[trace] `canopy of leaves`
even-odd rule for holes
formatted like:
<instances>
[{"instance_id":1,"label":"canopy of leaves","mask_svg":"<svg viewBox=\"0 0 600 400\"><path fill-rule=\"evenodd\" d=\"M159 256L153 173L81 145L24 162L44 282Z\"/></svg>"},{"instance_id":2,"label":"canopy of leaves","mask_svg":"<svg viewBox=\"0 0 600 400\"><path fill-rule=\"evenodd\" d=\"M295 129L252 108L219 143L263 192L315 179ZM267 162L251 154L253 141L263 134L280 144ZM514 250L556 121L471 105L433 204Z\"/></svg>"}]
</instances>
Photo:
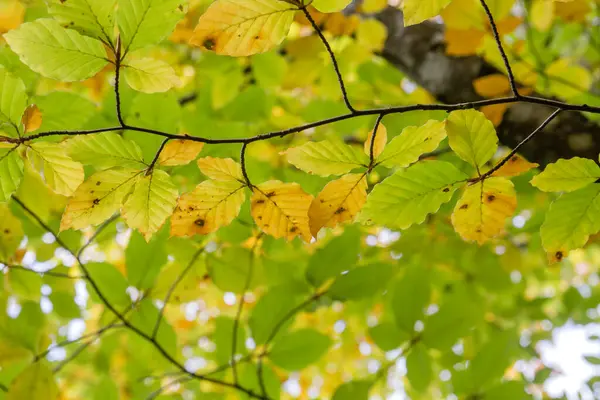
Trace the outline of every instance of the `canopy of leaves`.
<instances>
[{"instance_id":1,"label":"canopy of leaves","mask_svg":"<svg viewBox=\"0 0 600 400\"><path fill-rule=\"evenodd\" d=\"M155 0L0 0L0 400L301 399L365 400L373 398L496 400L548 398L557 394L548 383L567 371L547 360L540 346L566 324L587 325L599 321L600 168L597 154L586 156L599 140L587 132L571 128L568 144L579 157L557 158L561 150L542 146L567 119L594 130L600 121L600 4L595 0ZM436 69L446 60L475 60L486 66L463 90L479 97L471 102L449 103ZM403 33L435 22L445 30L434 47L420 45L419 67L391 57L385 45ZM582 396L600 397L598 368L580 377ZM510 113L512 107L544 106L534 127ZM587 364L600 364L598 354L584 354ZM403 17L397 22L385 17L390 10Z\"/></svg>"}]
</instances>

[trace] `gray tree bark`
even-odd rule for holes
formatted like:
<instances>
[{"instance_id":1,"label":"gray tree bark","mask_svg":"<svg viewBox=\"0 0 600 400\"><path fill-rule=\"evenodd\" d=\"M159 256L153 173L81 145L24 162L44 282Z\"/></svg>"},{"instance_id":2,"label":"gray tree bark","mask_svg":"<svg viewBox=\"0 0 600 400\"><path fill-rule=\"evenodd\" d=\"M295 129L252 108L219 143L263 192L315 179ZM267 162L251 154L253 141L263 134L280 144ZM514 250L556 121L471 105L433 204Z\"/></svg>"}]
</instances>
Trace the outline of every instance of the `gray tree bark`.
<instances>
[{"instance_id":1,"label":"gray tree bark","mask_svg":"<svg viewBox=\"0 0 600 400\"><path fill-rule=\"evenodd\" d=\"M477 56L455 57L445 54L444 25L428 22L404 28L402 11L389 7L376 16L388 29L388 37L381 55L443 103L455 103L482 100L473 87L473 80L499 71ZM600 151L600 125L587 119L584 115L578 112L563 112L519 152L529 159L544 165L557 159L578 156L596 160ZM501 143L506 146L512 148L542 123L554 109L550 107L535 104L517 103L509 108L497 130ZM543 97L538 94L533 95Z\"/></svg>"}]
</instances>

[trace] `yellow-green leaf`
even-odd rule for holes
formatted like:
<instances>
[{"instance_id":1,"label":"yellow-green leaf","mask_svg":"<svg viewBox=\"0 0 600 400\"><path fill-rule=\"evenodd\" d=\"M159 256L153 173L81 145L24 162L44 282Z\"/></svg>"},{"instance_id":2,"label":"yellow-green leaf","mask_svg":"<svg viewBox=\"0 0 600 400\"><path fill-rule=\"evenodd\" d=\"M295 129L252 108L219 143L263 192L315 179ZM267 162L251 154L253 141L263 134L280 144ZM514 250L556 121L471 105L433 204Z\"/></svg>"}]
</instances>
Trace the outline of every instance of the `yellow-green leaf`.
<instances>
[{"instance_id":1,"label":"yellow-green leaf","mask_svg":"<svg viewBox=\"0 0 600 400\"><path fill-rule=\"evenodd\" d=\"M84 180L84 173L83 166L78 162L74 161L67 155L63 145L49 142L36 142L29 145L27 152L27 158L34 169L40 173L48 187L58 194L66 196L70 196Z\"/></svg>"},{"instance_id":2,"label":"yellow-green leaf","mask_svg":"<svg viewBox=\"0 0 600 400\"><path fill-rule=\"evenodd\" d=\"M68 203L61 221L61 231L71 228L76 229L80 229L101 223L108 219L119 210L124 198L131 190L142 173L141 171L134 169L123 169L116 168L98 172L89 177L83 184L79 186Z\"/></svg>"},{"instance_id":3,"label":"yellow-green leaf","mask_svg":"<svg viewBox=\"0 0 600 400\"><path fill-rule=\"evenodd\" d=\"M327 140L318 142L309 142L298 147L291 148L284 152L287 157L287 161L303 171L323 176L336 175L342 175L349 172L354 169L367 166L369 162L369 158L364 154L338 140Z\"/></svg>"},{"instance_id":4,"label":"yellow-green leaf","mask_svg":"<svg viewBox=\"0 0 600 400\"><path fill-rule=\"evenodd\" d=\"M3 147L0 143L0 203L8 201L13 193L17 190L22 180L24 173L24 164L22 159L19 155L18 152L14 146L8 147Z\"/></svg>"},{"instance_id":5,"label":"yellow-green leaf","mask_svg":"<svg viewBox=\"0 0 600 400\"><path fill-rule=\"evenodd\" d=\"M163 61L151 58L135 58L131 59L126 59L123 65L123 74L129 85L135 90L146 93L150 93L165 92L175 86L179 86L181 82L173 69L170 65Z\"/></svg>"},{"instance_id":6,"label":"yellow-green leaf","mask_svg":"<svg viewBox=\"0 0 600 400\"><path fill-rule=\"evenodd\" d=\"M166 220L172 213L176 205L178 194L179 194L169 175L164 171L154 169L152 173L138 180L133 191L123 206L122 214L129 227L139 230L143 235L148 242L153 234L159 230Z\"/></svg>"},{"instance_id":7,"label":"yellow-green leaf","mask_svg":"<svg viewBox=\"0 0 600 400\"><path fill-rule=\"evenodd\" d=\"M377 161L387 167L405 167L417 161L421 155L435 150L446 136L445 124L442 122L431 120L420 127L411 126L404 129L401 134L393 139L378 158Z\"/></svg>"},{"instance_id":8,"label":"yellow-green leaf","mask_svg":"<svg viewBox=\"0 0 600 400\"><path fill-rule=\"evenodd\" d=\"M52 370L44 360L40 360L30 365L21 372L12 382L6 395L6 400L57 400L59 395L58 388L55 382Z\"/></svg>"},{"instance_id":9,"label":"yellow-green leaf","mask_svg":"<svg viewBox=\"0 0 600 400\"><path fill-rule=\"evenodd\" d=\"M570 192L584 187L600 179L600 168L594 160L575 157L570 159L559 159L557 162L547 165L544 171L537 175L531 180L531 184L541 190L547 192Z\"/></svg>"},{"instance_id":10,"label":"yellow-green leaf","mask_svg":"<svg viewBox=\"0 0 600 400\"><path fill-rule=\"evenodd\" d=\"M446 123L446 129L450 146L455 153L465 161L477 168L481 167L492 158L496 151L498 146L498 139L492 122L488 120L482 112L475 110L461 110L450 113Z\"/></svg>"},{"instance_id":11,"label":"yellow-green leaf","mask_svg":"<svg viewBox=\"0 0 600 400\"><path fill-rule=\"evenodd\" d=\"M452 217L452 222L456 231L467 241L477 241L480 245L497 236L503 232L507 218L513 215L517 205L516 194L512 182L505 178L492 177L468 186L455 207Z\"/></svg>"},{"instance_id":12,"label":"yellow-green leaf","mask_svg":"<svg viewBox=\"0 0 600 400\"><path fill-rule=\"evenodd\" d=\"M405 229L414 224L420 224L425 220L426 216L437 211L442 204L449 201L461 182L465 181L469 177L449 163L441 161L422 161L406 169L399 170L393 175L377 185L369 195L365 206L359 216L359 221L370 224L379 224L398 229Z\"/></svg>"},{"instance_id":13,"label":"yellow-green leaf","mask_svg":"<svg viewBox=\"0 0 600 400\"><path fill-rule=\"evenodd\" d=\"M315 238L322 227L334 227L341 223L348 221L352 221L365 204L367 196L367 183L366 174L348 174L336 180L329 182L311 203L308 213L311 233Z\"/></svg>"},{"instance_id":14,"label":"yellow-green leaf","mask_svg":"<svg viewBox=\"0 0 600 400\"><path fill-rule=\"evenodd\" d=\"M249 56L254 54L266 52L281 43L286 36L293 21L294 15L298 8L286 1L244 0L216 0L201 17L190 41L192 45L199 46L223 55L236 56Z\"/></svg>"},{"instance_id":15,"label":"yellow-green leaf","mask_svg":"<svg viewBox=\"0 0 600 400\"><path fill-rule=\"evenodd\" d=\"M4 67L0 65L0 132L5 132L11 137L17 137L22 115L27 105L28 99L25 86L22 80L9 73Z\"/></svg>"},{"instance_id":16,"label":"yellow-green leaf","mask_svg":"<svg viewBox=\"0 0 600 400\"><path fill-rule=\"evenodd\" d=\"M196 234L207 234L215 231L222 227L230 224L237 216L245 200L244 184L235 180L218 181L208 180L201 183L190 193L184 194L179 198L175 212L171 220L171 236L192 236Z\"/></svg>"},{"instance_id":17,"label":"yellow-green leaf","mask_svg":"<svg viewBox=\"0 0 600 400\"><path fill-rule=\"evenodd\" d=\"M78 31L84 35L96 38L108 43L112 43L114 35L113 31L114 27L114 11L116 0L48 0L48 11L58 22L62 24Z\"/></svg>"},{"instance_id":18,"label":"yellow-green leaf","mask_svg":"<svg viewBox=\"0 0 600 400\"><path fill-rule=\"evenodd\" d=\"M543 247L548 252L551 259L559 261L568 255L568 251L585 246L589 236L600 231L600 185L592 184L578 190L563 194L560 198L553 202L540 229Z\"/></svg>"},{"instance_id":19,"label":"yellow-green leaf","mask_svg":"<svg viewBox=\"0 0 600 400\"><path fill-rule=\"evenodd\" d=\"M140 169L144 167L143 156L141 149L134 141L123 138L124 136L111 132L97 134L77 136L66 143L66 149L69 155L75 160L87 165L92 165L97 168L103 169L107 169L118 166L123 167L139 168Z\"/></svg>"},{"instance_id":20,"label":"yellow-green leaf","mask_svg":"<svg viewBox=\"0 0 600 400\"><path fill-rule=\"evenodd\" d=\"M11 213L9 207L5 204L0 204L0 262L7 262L12 259L23 238L23 231L21 221Z\"/></svg>"},{"instance_id":21,"label":"yellow-green leaf","mask_svg":"<svg viewBox=\"0 0 600 400\"><path fill-rule=\"evenodd\" d=\"M7 33L4 36L12 50L20 56L21 61L33 70L46 77L66 82L79 81L92 77L109 63L102 43L98 40L84 36L72 29L65 29L58 22L48 19L39 19L35 21L23 24L18 28Z\"/></svg>"},{"instance_id":22,"label":"yellow-green leaf","mask_svg":"<svg viewBox=\"0 0 600 400\"><path fill-rule=\"evenodd\" d=\"M278 181L269 181L254 187L253 194L251 201L251 213L255 222L262 231L276 238L284 238L290 240L297 236L303 238L306 242L310 241L312 237L309 226L308 210L314 197L304 192L300 185L296 183L285 183Z\"/></svg>"},{"instance_id":23,"label":"yellow-green leaf","mask_svg":"<svg viewBox=\"0 0 600 400\"><path fill-rule=\"evenodd\" d=\"M159 157L159 163L164 166L170 166L185 165L196 159L196 158L204 146L204 143L184 140L172 140L165 146Z\"/></svg>"},{"instance_id":24,"label":"yellow-green leaf","mask_svg":"<svg viewBox=\"0 0 600 400\"><path fill-rule=\"evenodd\" d=\"M342 11L345 8L353 1L351 0L315 0L310 4L314 7L319 11L325 13L330 13Z\"/></svg>"},{"instance_id":25,"label":"yellow-green leaf","mask_svg":"<svg viewBox=\"0 0 600 400\"><path fill-rule=\"evenodd\" d=\"M439 15L444 8L452 1L450 0L404 0L403 4L404 22L405 26L408 26L420 23L428 19Z\"/></svg>"},{"instance_id":26,"label":"yellow-green leaf","mask_svg":"<svg viewBox=\"0 0 600 400\"><path fill-rule=\"evenodd\" d=\"M240 164L230 158L223 158L205 157L198 160L197 163L200 170L203 174L212 179L220 181L228 181L235 180L243 182L243 177Z\"/></svg>"}]
</instances>

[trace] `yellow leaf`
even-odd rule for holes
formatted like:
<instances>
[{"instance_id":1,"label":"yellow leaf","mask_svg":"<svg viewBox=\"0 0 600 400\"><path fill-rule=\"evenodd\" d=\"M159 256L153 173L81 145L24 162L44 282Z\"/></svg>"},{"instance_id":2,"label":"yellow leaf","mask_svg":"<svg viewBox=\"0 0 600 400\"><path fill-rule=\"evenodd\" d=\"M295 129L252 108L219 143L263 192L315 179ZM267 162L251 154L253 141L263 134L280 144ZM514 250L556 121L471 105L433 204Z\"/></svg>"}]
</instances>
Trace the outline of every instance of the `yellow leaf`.
<instances>
[{"instance_id":1,"label":"yellow leaf","mask_svg":"<svg viewBox=\"0 0 600 400\"><path fill-rule=\"evenodd\" d=\"M35 105L30 105L24 112L21 121L23 125L25 133L29 133L36 130L40 128L42 123L42 115L40 109Z\"/></svg>"},{"instance_id":2,"label":"yellow leaf","mask_svg":"<svg viewBox=\"0 0 600 400\"><path fill-rule=\"evenodd\" d=\"M502 121L503 117L505 113L508 108L508 104L497 104L491 105L481 107L480 110L486 117L486 118L492 122L494 126L499 126Z\"/></svg>"},{"instance_id":3,"label":"yellow leaf","mask_svg":"<svg viewBox=\"0 0 600 400\"><path fill-rule=\"evenodd\" d=\"M479 95L490 98L497 97L507 94L511 90L509 81L507 77L501 74L492 74L477 79L473 81L474 88Z\"/></svg>"},{"instance_id":4,"label":"yellow leaf","mask_svg":"<svg viewBox=\"0 0 600 400\"><path fill-rule=\"evenodd\" d=\"M31 351L15 343L10 342L3 337L0 341L0 367L4 368L16 363L29 360L33 357L32 356Z\"/></svg>"},{"instance_id":5,"label":"yellow leaf","mask_svg":"<svg viewBox=\"0 0 600 400\"><path fill-rule=\"evenodd\" d=\"M163 61L151 58L133 58L124 60L123 71L123 75L131 87L135 90L146 93L152 93L165 92L175 86L179 86L181 82L173 69L170 65Z\"/></svg>"},{"instance_id":6,"label":"yellow leaf","mask_svg":"<svg viewBox=\"0 0 600 400\"><path fill-rule=\"evenodd\" d=\"M456 205L451 218L453 226L463 239L470 241L477 241L480 245L501 233L504 229L506 219L514 214L517 204L516 194L512 182L504 178L493 177L473 184L467 187L461 198Z\"/></svg>"},{"instance_id":7,"label":"yellow leaf","mask_svg":"<svg viewBox=\"0 0 600 400\"><path fill-rule=\"evenodd\" d=\"M27 152L27 158L34 169L39 172L48 186L56 193L66 196L70 196L84 180L84 172L82 164L74 161L68 156L65 147L59 144L48 142L36 142L29 145Z\"/></svg>"},{"instance_id":8,"label":"yellow leaf","mask_svg":"<svg viewBox=\"0 0 600 400\"><path fill-rule=\"evenodd\" d=\"M25 7L21 3L19 0L9 0L0 2L0 33L8 32L8 31L16 28L22 23L25 11Z\"/></svg>"},{"instance_id":9,"label":"yellow leaf","mask_svg":"<svg viewBox=\"0 0 600 400\"><path fill-rule=\"evenodd\" d=\"M70 228L77 229L81 229L91 225L95 225L103 222L110 217L120 209L123 199L131 190L143 171L132 169L119 169L115 168L95 173L86 181L78 187L69 202L62 217L60 230L62 231Z\"/></svg>"},{"instance_id":10,"label":"yellow leaf","mask_svg":"<svg viewBox=\"0 0 600 400\"><path fill-rule=\"evenodd\" d=\"M475 54L480 46L485 35L485 32L474 29L462 30L448 28L445 32L445 39L447 43L446 52L448 55L459 56L465 56Z\"/></svg>"},{"instance_id":11,"label":"yellow leaf","mask_svg":"<svg viewBox=\"0 0 600 400\"><path fill-rule=\"evenodd\" d=\"M23 231L21 221L11 213L10 209L7 204L0 204L0 262L8 262L12 259L23 238Z\"/></svg>"},{"instance_id":12,"label":"yellow leaf","mask_svg":"<svg viewBox=\"0 0 600 400\"><path fill-rule=\"evenodd\" d=\"M560 17L564 20L568 22L579 22L585 20L587 14L591 11L590 2L586 0L570 0L572 1L564 0L557 0L554 5L556 15Z\"/></svg>"},{"instance_id":13,"label":"yellow leaf","mask_svg":"<svg viewBox=\"0 0 600 400\"><path fill-rule=\"evenodd\" d=\"M279 181L269 181L254 187L253 194L251 201L251 213L258 227L264 232L271 235L276 238L284 238L290 240L297 236L302 237L306 242L310 241L312 237L310 232L309 223L308 212L313 196L304 192L300 185L296 183L283 183Z\"/></svg>"},{"instance_id":14,"label":"yellow leaf","mask_svg":"<svg viewBox=\"0 0 600 400\"><path fill-rule=\"evenodd\" d=\"M535 163L531 163L521 156L517 154L515 154L500 168L495 172L491 175L497 177L512 177L517 176L539 166L539 164Z\"/></svg>"},{"instance_id":15,"label":"yellow leaf","mask_svg":"<svg viewBox=\"0 0 600 400\"><path fill-rule=\"evenodd\" d=\"M196 234L206 234L217 231L220 227L228 225L236 218L245 200L244 190L245 185L235 180L216 181L208 180L201 183L190 193L185 194L180 197L171 221L171 236L192 236Z\"/></svg>"},{"instance_id":16,"label":"yellow leaf","mask_svg":"<svg viewBox=\"0 0 600 400\"><path fill-rule=\"evenodd\" d=\"M139 230L148 242L155 232L157 232L174 210L179 192L165 171L154 169L150 175L145 176L137 181L133 191L123 206L122 214L129 227Z\"/></svg>"},{"instance_id":17,"label":"yellow leaf","mask_svg":"<svg viewBox=\"0 0 600 400\"><path fill-rule=\"evenodd\" d=\"M367 196L366 190L367 186L366 174L348 174L336 180L329 182L311 203L308 213L310 223L310 229L313 236L316 237L320 229L326 226L332 228L341 223L348 221L352 221L365 204Z\"/></svg>"},{"instance_id":18,"label":"yellow leaf","mask_svg":"<svg viewBox=\"0 0 600 400\"><path fill-rule=\"evenodd\" d=\"M202 47L220 54L234 56L247 56L268 51L282 42L287 35L295 14L298 8L293 6L291 2L281 1L247 0L216 0L201 17L190 41L192 45Z\"/></svg>"},{"instance_id":19,"label":"yellow leaf","mask_svg":"<svg viewBox=\"0 0 600 400\"><path fill-rule=\"evenodd\" d=\"M364 144L364 151L367 156L370 156L371 152L371 148L372 144L373 144L373 155L376 159L383 151L386 145L387 141L387 130L383 123L379 123L375 137L375 142L373 143L373 137L374 131L372 130L368 135L367 139Z\"/></svg>"},{"instance_id":20,"label":"yellow leaf","mask_svg":"<svg viewBox=\"0 0 600 400\"><path fill-rule=\"evenodd\" d=\"M483 17L483 10L479 1L480 0L452 0L452 2L443 10L441 14L444 20L445 27L450 29L465 30L472 29L482 31L485 29L485 25Z\"/></svg>"},{"instance_id":21,"label":"yellow leaf","mask_svg":"<svg viewBox=\"0 0 600 400\"><path fill-rule=\"evenodd\" d=\"M405 26L417 24L435 16L439 15L442 10L452 1L450 0L404 0L403 4L404 20Z\"/></svg>"},{"instance_id":22,"label":"yellow leaf","mask_svg":"<svg viewBox=\"0 0 600 400\"><path fill-rule=\"evenodd\" d=\"M184 140L173 140L168 142L161 153L159 158L159 162L161 165L168 166L185 165L196 159L196 158L204 146L204 143Z\"/></svg>"},{"instance_id":23,"label":"yellow leaf","mask_svg":"<svg viewBox=\"0 0 600 400\"><path fill-rule=\"evenodd\" d=\"M245 182L244 181L240 164L230 158L223 159L225 158L204 157L197 161L200 171L209 178L219 181L229 181L233 180L241 182Z\"/></svg>"}]
</instances>

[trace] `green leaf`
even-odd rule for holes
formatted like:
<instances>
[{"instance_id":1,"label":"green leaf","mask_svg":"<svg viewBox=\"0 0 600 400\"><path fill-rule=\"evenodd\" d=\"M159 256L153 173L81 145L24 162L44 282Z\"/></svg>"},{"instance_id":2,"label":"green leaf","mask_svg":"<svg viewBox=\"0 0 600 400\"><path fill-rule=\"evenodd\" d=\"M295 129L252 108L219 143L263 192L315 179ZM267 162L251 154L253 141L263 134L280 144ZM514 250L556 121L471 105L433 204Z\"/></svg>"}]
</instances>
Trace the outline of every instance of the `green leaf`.
<instances>
[{"instance_id":1,"label":"green leaf","mask_svg":"<svg viewBox=\"0 0 600 400\"><path fill-rule=\"evenodd\" d=\"M80 229L92 225L100 224L109 218L119 210L124 198L131 190L141 175L140 171L133 169L121 169L115 168L104 171L98 172L89 177L83 184L79 186L67 205L61 220L61 231L71 228L76 229Z\"/></svg>"},{"instance_id":2,"label":"green leaf","mask_svg":"<svg viewBox=\"0 0 600 400\"><path fill-rule=\"evenodd\" d=\"M0 202L7 202L15 191L17 190L23 178L24 172L24 162L14 147L10 148L4 148L0 147Z\"/></svg>"},{"instance_id":3,"label":"green leaf","mask_svg":"<svg viewBox=\"0 0 600 400\"><path fill-rule=\"evenodd\" d=\"M11 260L20 244L23 238L24 233L23 232L21 221L11 213L10 208L5 204L0 204L0 262L7 262Z\"/></svg>"},{"instance_id":4,"label":"green leaf","mask_svg":"<svg viewBox=\"0 0 600 400\"><path fill-rule=\"evenodd\" d=\"M419 160L420 155L434 151L446 137L445 123L431 120L419 127L411 126L404 129L400 135L395 137L386 147L376 161L387 167L405 167Z\"/></svg>"},{"instance_id":5,"label":"green leaf","mask_svg":"<svg viewBox=\"0 0 600 400\"><path fill-rule=\"evenodd\" d=\"M418 24L430 18L437 16L452 0L406 0L403 2L404 22L405 26L408 26Z\"/></svg>"},{"instance_id":6,"label":"green leaf","mask_svg":"<svg viewBox=\"0 0 600 400\"><path fill-rule=\"evenodd\" d=\"M141 301L137 307L136 311L132 313L130 321L132 325L148 335L152 335L157 321L159 317L159 311L156 306L152 303L151 299L146 298ZM173 356L175 356L177 349L177 336L171 325L163 318L157 331L156 340L167 352Z\"/></svg>"},{"instance_id":7,"label":"green leaf","mask_svg":"<svg viewBox=\"0 0 600 400\"><path fill-rule=\"evenodd\" d=\"M495 331L488 340L479 350L469 364L470 381L472 382L472 386L473 392L478 392L494 381L499 381L503 376L506 369L510 366L512 358L518 346L518 337L512 331Z\"/></svg>"},{"instance_id":8,"label":"green leaf","mask_svg":"<svg viewBox=\"0 0 600 400\"><path fill-rule=\"evenodd\" d=\"M395 349L401 346L405 342L411 338L406 331L398 329L394 323L390 322L383 322L379 324L369 328L369 335L375 344L382 350L387 352Z\"/></svg>"},{"instance_id":9,"label":"green leaf","mask_svg":"<svg viewBox=\"0 0 600 400\"><path fill-rule=\"evenodd\" d=\"M342 11L343 9L351 3L351 0L314 0L311 4L319 11L323 13L330 13Z\"/></svg>"},{"instance_id":10,"label":"green leaf","mask_svg":"<svg viewBox=\"0 0 600 400\"><path fill-rule=\"evenodd\" d=\"M600 167L594 160L575 157L570 159L559 159L557 162L547 165L544 171L537 175L531 180L531 184L541 190L547 192L570 192L584 187L600 179Z\"/></svg>"},{"instance_id":11,"label":"green leaf","mask_svg":"<svg viewBox=\"0 0 600 400\"><path fill-rule=\"evenodd\" d=\"M317 249L310 259L306 272L307 279L314 287L319 287L329 279L334 277L347 270L353 268L358 259L358 254L353 251L347 251L347 249L356 249L360 248L360 231L351 227L347 227L342 235L335 237L328 242L324 247Z\"/></svg>"},{"instance_id":12,"label":"green leaf","mask_svg":"<svg viewBox=\"0 0 600 400\"><path fill-rule=\"evenodd\" d=\"M423 320L425 309L429 304L431 295L430 278L430 273L426 266L419 264L411 264L406 267L406 271L402 277L398 280L394 286L392 299L391 303L397 326L405 332L411 333L414 331L415 323L420 320Z\"/></svg>"},{"instance_id":13,"label":"green leaf","mask_svg":"<svg viewBox=\"0 0 600 400\"><path fill-rule=\"evenodd\" d=\"M74 161L66 155L64 147L60 144L48 142L35 142L30 144L27 150L27 158L34 169L39 172L50 189L56 193L66 196L71 196L84 180L84 173L83 166L79 163Z\"/></svg>"},{"instance_id":14,"label":"green leaf","mask_svg":"<svg viewBox=\"0 0 600 400\"><path fill-rule=\"evenodd\" d=\"M407 378L413 388L419 392L425 392L430 384L433 377L432 362L428 349L422 343L417 343L410 351L406 359Z\"/></svg>"},{"instance_id":15,"label":"green leaf","mask_svg":"<svg viewBox=\"0 0 600 400\"><path fill-rule=\"evenodd\" d=\"M33 22L25 23L5 34L4 37L13 51L19 55L22 62L43 76L65 82L80 81L92 77L108 64L105 51L101 41L83 36L74 30L63 28L58 22L48 19L40 19Z\"/></svg>"},{"instance_id":16,"label":"green leaf","mask_svg":"<svg viewBox=\"0 0 600 400\"><path fill-rule=\"evenodd\" d=\"M547 252L555 254L558 260L567 255L568 251L584 246L590 236L600 231L600 185L593 184L575 191L563 194L560 198L553 202L540 229L543 247Z\"/></svg>"},{"instance_id":17,"label":"green leaf","mask_svg":"<svg viewBox=\"0 0 600 400\"><path fill-rule=\"evenodd\" d=\"M159 273L161 268L167 261L166 241L168 232L165 228L160 233L147 242L141 234L136 231L132 232L130 240L125 252L125 257L128 282L132 285L141 290L150 289L153 285Z\"/></svg>"},{"instance_id":18,"label":"green leaf","mask_svg":"<svg viewBox=\"0 0 600 400\"><path fill-rule=\"evenodd\" d=\"M62 25L76 30L84 35L96 38L108 43L113 43L114 15L115 0L50 0L48 6L49 13Z\"/></svg>"},{"instance_id":19,"label":"green leaf","mask_svg":"<svg viewBox=\"0 0 600 400\"><path fill-rule=\"evenodd\" d=\"M171 214L175 208L178 195L178 190L173 183L169 175L164 171L154 169L150 175L145 176L138 180L132 193L123 206L122 214L129 227L139 230L148 242L156 231L157 232Z\"/></svg>"},{"instance_id":20,"label":"green leaf","mask_svg":"<svg viewBox=\"0 0 600 400\"><path fill-rule=\"evenodd\" d=\"M596 365L600 365L600 357L592 356L584 356L585 360L591 364Z\"/></svg>"},{"instance_id":21,"label":"green leaf","mask_svg":"<svg viewBox=\"0 0 600 400\"><path fill-rule=\"evenodd\" d=\"M16 268L9 268L7 276L7 280L9 292L23 299L26 299L34 301L39 301L41 295L42 279L38 273L31 271L26 271ZM5 235L0 234L3 240Z\"/></svg>"},{"instance_id":22,"label":"green leaf","mask_svg":"<svg viewBox=\"0 0 600 400\"><path fill-rule=\"evenodd\" d=\"M327 351L332 344L332 340L327 336L313 329L301 329L281 336L276 340L268 354L270 360L276 365L289 371L298 371L318 361Z\"/></svg>"},{"instance_id":23,"label":"green leaf","mask_svg":"<svg viewBox=\"0 0 600 400\"><path fill-rule=\"evenodd\" d=\"M458 183L467 179L466 175L451 164L443 161L422 161L406 169L400 170L376 186L369 195L365 206L357 219L364 223L372 223L385 225L391 228L406 229L412 225L422 223L428 214L435 213L443 203L450 201L454 192L459 187Z\"/></svg>"},{"instance_id":24,"label":"green leaf","mask_svg":"<svg viewBox=\"0 0 600 400\"><path fill-rule=\"evenodd\" d=\"M45 131L77 130L82 128L92 117L98 110L93 102L75 93L56 91L48 94L48 95L35 97L35 103L41 111L43 116L43 121L40 130Z\"/></svg>"},{"instance_id":25,"label":"green leaf","mask_svg":"<svg viewBox=\"0 0 600 400\"><path fill-rule=\"evenodd\" d=\"M329 290L330 295L334 298L344 300L356 300L367 297L373 296L383 291L396 271L391 264L377 263L364 266L357 267L338 277Z\"/></svg>"},{"instance_id":26,"label":"green leaf","mask_svg":"<svg viewBox=\"0 0 600 400\"><path fill-rule=\"evenodd\" d=\"M27 349L34 353L38 353L40 350L41 340L44 332L46 321L45 316L40 309L39 303L31 301L20 301L21 309L19 314L16 318L12 318L6 315L6 302L0 302L4 307L0 313L0 339L10 343Z\"/></svg>"},{"instance_id":27,"label":"green leaf","mask_svg":"<svg viewBox=\"0 0 600 400\"><path fill-rule=\"evenodd\" d=\"M174 70L170 65L163 61L151 58L135 58L131 59L126 59L123 65L123 75L131 87L135 90L146 93L151 93L164 92L181 83Z\"/></svg>"},{"instance_id":28,"label":"green leaf","mask_svg":"<svg viewBox=\"0 0 600 400\"><path fill-rule=\"evenodd\" d=\"M98 134L78 136L68 141L66 147L68 154L75 160L87 165L91 165L100 169L107 169L118 166L129 168L137 168L141 169L144 167L142 151L135 142L123 138L122 136L112 132Z\"/></svg>"},{"instance_id":29,"label":"green leaf","mask_svg":"<svg viewBox=\"0 0 600 400\"><path fill-rule=\"evenodd\" d=\"M231 247L223 249L221 255L210 255L207 260L207 269L210 276L218 288L225 292L242 293L245 289L249 280L249 289L256 287L259 279L258 269L256 265L257 260L250 251L241 247Z\"/></svg>"},{"instance_id":30,"label":"green leaf","mask_svg":"<svg viewBox=\"0 0 600 400\"><path fill-rule=\"evenodd\" d=\"M59 393L58 388L55 382L52 370L45 361L37 361L21 372L11 384L6 396L6 400L57 400Z\"/></svg>"},{"instance_id":31,"label":"green leaf","mask_svg":"<svg viewBox=\"0 0 600 400\"><path fill-rule=\"evenodd\" d=\"M131 303L130 297L126 292L128 285L123 275L113 265L106 263L90 263L85 266L91 278L97 287L100 293L106 300L120 311ZM87 290L94 301L99 303L104 304L100 297L93 286L90 283Z\"/></svg>"},{"instance_id":32,"label":"green leaf","mask_svg":"<svg viewBox=\"0 0 600 400\"><path fill-rule=\"evenodd\" d=\"M212 340L216 346L215 354L216 360L219 364L223 364L228 363L231 359L233 333L234 329L234 319L224 316L220 316L215 319L215 329L212 336ZM246 340L246 331L243 324L239 324L237 332L236 345L236 354L247 355Z\"/></svg>"},{"instance_id":33,"label":"green leaf","mask_svg":"<svg viewBox=\"0 0 600 400\"><path fill-rule=\"evenodd\" d=\"M369 161L368 157L362 152L336 139L317 142L309 142L301 146L288 149L285 152L288 162L292 164L303 171L316 174L321 176L342 175L360 167L366 167Z\"/></svg>"},{"instance_id":34,"label":"green leaf","mask_svg":"<svg viewBox=\"0 0 600 400\"><path fill-rule=\"evenodd\" d=\"M262 393L264 387L266 394L266 398L273 400L279 400L281 396L280 392L282 387L280 379L277 373L268 365L264 365L262 369L262 380L264 386L258 378L257 370L256 366L249 364L240 365L240 385L250 390L254 393ZM255 399L255 396L251 396L240 392L240 400L251 400ZM224 400L220 398L215 398L215 400Z\"/></svg>"},{"instance_id":35,"label":"green leaf","mask_svg":"<svg viewBox=\"0 0 600 400\"><path fill-rule=\"evenodd\" d=\"M28 98L25 86L21 79L13 75L0 64L0 132L4 132L11 137L17 137L21 129L21 118L27 106Z\"/></svg>"},{"instance_id":36,"label":"green leaf","mask_svg":"<svg viewBox=\"0 0 600 400\"><path fill-rule=\"evenodd\" d=\"M75 303L74 296L71 294L63 292L53 292L48 296L53 305L53 311L59 316L68 320L81 317L82 312L78 305Z\"/></svg>"},{"instance_id":37,"label":"green leaf","mask_svg":"<svg viewBox=\"0 0 600 400\"><path fill-rule=\"evenodd\" d=\"M369 392L372 386L373 386L373 382L361 380L357 380L344 383L339 386L334 393L332 400L368 400L369 396Z\"/></svg>"},{"instance_id":38,"label":"green leaf","mask_svg":"<svg viewBox=\"0 0 600 400\"><path fill-rule=\"evenodd\" d=\"M117 22L119 29L122 42L123 54L150 45L158 43L167 37L173 30L178 22L185 14L186 10L185 3L180 0L118 0Z\"/></svg>"},{"instance_id":39,"label":"green leaf","mask_svg":"<svg viewBox=\"0 0 600 400\"><path fill-rule=\"evenodd\" d=\"M488 120L482 112L475 110L461 110L451 112L446 122L446 129L449 140L450 147L458 156L478 169L491 159L498 147L498 139L492 122Z\"/></svg>"},{"instance_id":40,"label":"green leaf","mask_svg":"<svg viewBox=\"0 0 600 400\"><path fill-rule=\"evenodd\" d=\"M531 396L525 390L525 386L524 382L518 381L506 381L494 387L487 391L484 395L484 400L504 400L508 399L513 400L530 400Z\"/></svg>"}]
</instances>

